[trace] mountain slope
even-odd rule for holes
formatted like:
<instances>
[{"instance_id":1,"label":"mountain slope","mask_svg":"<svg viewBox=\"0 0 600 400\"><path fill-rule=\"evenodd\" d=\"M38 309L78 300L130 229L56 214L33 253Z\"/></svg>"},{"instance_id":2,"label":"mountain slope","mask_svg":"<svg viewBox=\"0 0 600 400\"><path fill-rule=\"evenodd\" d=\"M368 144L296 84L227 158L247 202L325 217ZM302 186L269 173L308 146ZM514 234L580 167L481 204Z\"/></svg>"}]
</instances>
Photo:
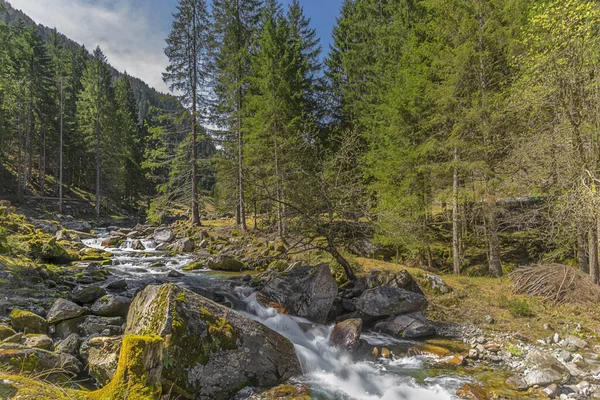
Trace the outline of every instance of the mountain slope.
<instances>
[{"instance_id":1,"label":"mountain slope","mask_svg":"<svg viewBox=\"0 0 600 400\"><path fill-rule=\"evenodd\" d=\"M148 113L149 106L172 110L180 107L180 103L176 97L168 94L164 94L151 87L139 78L131 77L131 83L137 103L139 111L139 119L141 123ZM38 24L23 12L14 8L6 0L0 0L0 23L3 22L10 26L22 21L26 27L36 27L40 34L46 42L50 41L56 29L54 29ZM68 48L76 50L86 47L74 41L57 31L56 32L59 42ZM120 76L122 73L111 66L112 74L116 77Z\"/></svg>"}]
</instances>

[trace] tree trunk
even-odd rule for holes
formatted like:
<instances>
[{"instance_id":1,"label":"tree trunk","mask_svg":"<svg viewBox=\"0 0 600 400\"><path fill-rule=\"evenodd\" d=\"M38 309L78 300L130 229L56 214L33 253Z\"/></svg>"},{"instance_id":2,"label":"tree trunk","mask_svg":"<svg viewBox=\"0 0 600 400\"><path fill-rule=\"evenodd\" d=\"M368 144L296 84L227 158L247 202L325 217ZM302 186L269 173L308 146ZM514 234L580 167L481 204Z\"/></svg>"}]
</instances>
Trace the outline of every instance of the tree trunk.
<instances>
[{"instance_id":1,"label":"tree trunk","mask_svg":"<svg viewBox=\"0 0 600 400\"><path fill-rule=\"evenodd\" d=\"M488 234L489 252L489 272L491 277L500 277L503 275L498 234L498 228L495 211L492 206L488 206L487 209Z\"/></svg>"},{"instance_id":2,"label":"tree trunk","mask_svg":"<svg viewBox=\"0 0 600 400\"><path fill-rule=\"evenodd\" d=\"M454 150L454 161L453 184L453 197L452 220L452 226L453 236L452 240L453 258L453 273L459 275L460 273L460 258L461 260L459 239L460 235L460 223L458 195L459 184L458 167L456 164L458 160L458 151L456 147Z\"/></svg>"},{"instance_id":3,"label":"tree trunk","mask_svg":"<svg viewBox=\"0 0 600 400\"><path fill-rule=\"evenodd\" d=\"M22 102L21 89L19 86L18 120L17 124L18 144L18 154L17 158L18 166L18 174L17 197L20 202L23 200L24 188L24 165L23 148L22 125Z\"/></svg>"},{"instance_id":4,"label":"tree trunk","mask_svg":"<svg viewBox=\"0 0 600 400\"><path fill-rule=\"evenodd\" d=\"M60 119L59 156L59 213L62 214L63 212L63 82L61 77L60 88Z\"/></svg>"},{"instance_id":5,"label":"tree trunk","mask_svg":"<svg viewBox=\"0 0 600 400\"><path fill-rule=\"evenodd\" d=\"M586 247L586 234L585 230L581 226L581 224L579 224L577 232L577 237L578 259L579 268L583 273L588 273L589 271L588 259Z\"/></svg>"},{"instance_id":6,"label":"tree trunk","mask_svg":"<svg viewBox=\"0 0 600 400\"><path fill-rule=\"evenodd\" d=\"M193 25L192 29L193 35L193 47L191 57L193 57L193 61L192 104L192 132L191 151L192 173L192 225L197 226L201 225L200 224L198 196L197 163L197 101L198 79L198 68L199 68L197 59L198 53L197 49L196 34L197 28L198 30L195 11L193 14Z\"/></svg>"},{"instance_id":7,"label":"tree trunk","mask_svg":"<svg viewBox=\"0 0 600 400\"><path fill-rule=\"evenodd\" d=\"M241 117L242 116L238 115L237 125L238 147L238 182L239 194L238 192L239 200L239 211L240 227L243 231L247 231L246 218L245 201L244 197L245 193L243 171L243 139L241 127ZM242 111L238 110L238 114ZM238 109L240 106L238 103ZM239 95L241 96L241 92Z\"/></svg>"},{"instance_id":8,"label":"tree trunk","mask_svg":"<svg viewBox=\"0 0 600 400\"><path fill-rule=\"evenodd\" d=\"M45 196L45 192L46 170L46 147L47 129L44 125L43 130L42 145L40 149L40 194L42 197Z\"/></svg>"},{"instance_id":9,"label":"tree trunk","mask_svg":"<svg viewBox=\"0 0 600 400\"><path fill-rule=\"evenodd\" d=\"M100 194L101 188L101 136L99 124L99 120L96 123L96 200L95 207L96 217L99 218L100 216L100 212L101 192Z\"/></svg>"},{"instance_id":10,"label":"tree trunk","mask_svg":"<svg viewBox=\"0 0 600 400\"><path fill-rule=\"evenodd\" d=\"M589 241L589 271L590 277L593 283L598 284L598 280L599 276L598 272L598 228L595 223L590 228L588 237Z\"/></svg>"},{"instance_id":11,"label":"tree trunk","mask_svg":"<svg viewBox=\"0 0 600 400\"><path fill-rule=\"evenodd\" d=\"M282 207L281 184L280 179L279 162L278 145L277 136L275 136L274 150L275 158L275 166L276 188L277 214L277 222L278 234L279 238L284 239L284 231L283 218Z\"/></svg>"},{"instance_id":12,"label":"tree trunk","mask_svg":"<svg viewBox=\"0 0 600 400\"><path fill-rule=\"evenodd\" d=\"M330 253L334 258L343 268L346 276L348 280L352 281L356 280L356 276L353 271L349 263L339 252L334 244L332 239L328 237L328 246L326 251Z\"/></svg>"}]
</instances>

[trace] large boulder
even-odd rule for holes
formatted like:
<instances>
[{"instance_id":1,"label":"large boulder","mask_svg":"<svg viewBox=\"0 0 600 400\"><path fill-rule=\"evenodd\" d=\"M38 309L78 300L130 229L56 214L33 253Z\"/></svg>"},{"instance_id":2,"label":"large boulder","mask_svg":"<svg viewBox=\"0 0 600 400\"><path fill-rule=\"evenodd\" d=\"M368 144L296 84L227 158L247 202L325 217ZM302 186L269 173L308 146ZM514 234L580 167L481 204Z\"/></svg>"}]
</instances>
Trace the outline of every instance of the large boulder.
<instances>
[{"instance_id":1,"label":"large boulder","mask_svg":"<svg viewBox=\"0 0 600 400\"><path fill-rule=\"evenodd\" d=\"M121 296L105 295L95 301L92 305L90 309L93 314L98 316L107 317L126 317L131 303L131 299Z\"/></svg>"},{"instance_id":2,"label":"large boulder","mask_svg":"<svg viewBox=\"0 0 600 400\"><path fill-rule=\"evenodd\" d=\"M436 332L435 327L419 312L415 313L407 314L397 316L393 316L381 321L377 322L374 327L374 331L382 332L391 335L400 336L406 339L414 339L434 335Z\"/></svg>"},{"instance_id":3,"label":"large boulder","mask_svg":"<svg viewBox=\"0 0 600 400\"><path fill-rule=\"evenodd\" d=\"M330 338L330 342L334 345L345 349L351 352L354 350L359 343L362 325L362 320L357 318L355 319L349 319L336 324L333 329Z\"/></svg>"},{"instance_id":4,"label":"large boulder","mask_svg":"<svg viewBox=\"0 0 600 400\"><path fill-rule=\"evenodd\" d=\"M154 232L153 237L156 242L164 243L167 242L171 242L174 238L174 234L172 230L167 228L162 228L164 229L156 229Z\"/></svg>"},{"instance_id":5,"label":"large boulder","mask_svg":"<svg viewBox=\"0 0 600 400\"><path fill-rule=\"evenodd\" d=\"M318 323L325 323L328 313L338 292L338 288L328 265L323 264L315 267L306 266L297 268L285 273L277 273L270 275L264 283L261 294L267 299L282 306L287 313L305 318Z\"/></svg>"},{"instance_id":6,"label":"large boulder","mask_svg":"<svg viewBox=\"0 0 600 400\"><path fill-rule=\"evenodd\" d=\"M233 258L228 256L219 255L212 258L207 262L207 267L212 270L227 271L237 272L242 270L247 269L243 263Z\"/></svg>"},{"instance_id":7,"label":"large boulder","mask_svg":"<svg viewBox=\"0 0 600 400\"><path fill-rule=\"evenodd\" d=\"M28 348L24 346L14 346L10 348L6 348L6 343L0 346L0 365L6 370L17 373L33 373L38 374L43 372L47 372L53 374L48 378L55 378L59 375L67 374L72 377L80 372L80 365L74 357L68 354L59 354L36 348Z\"/></svg>"},{"instance_id":8,"label":"large boulder","mask_svg":"<svg viewBox=\"0 0 600 400\"><path fill-rule=\"evenodd\" d=\"M85 309L82 307L70 301L63 299L57 299L53 304L47 314L47 323L54 324L66 320L73 319L85 314Z\"/></svg>"},{"instance_id":9,"label":"large boulder","mask_svg":"<svg viewBox=\"0 0 600 400\"><path fill-rule=\"evenodd\" d=\"M427 300L423 295L393 286L381 286L374 289L369 289L363 292L356 302L356 306L359 311L368 316L375 317L383 317L415 312L424 310L427 305Z\"/></svg>"},{"instance_id":10,"label":"large boulder","mask_svg":"<svg viewBox=\"0 0 600 400\"><path fill-rule=\"evenodd\" d=\"M92 227L91 226L88 222L82 221L62 221L61 224L63 228L74 231L78 231L88 233L90 232Z\"/></svg>"},{"instance_id":11,"label":"large boulder","mask_svg":"<svg viewBox=\"0 0 600 400\"><path fill-rule=\"evenodd\" d=\"M528 353L525 359L526 370L524 380L530 387L537 385L542 386L553 384L564 384L568 382L570 378L570 371L551 354L537 350L533 350Z\"/></svg>"},{"instance_id":12,"label":"large boulder","mask_svg":"<svg viewBox=\"0 0 600 400\"><path fill-rule=\"evenodd\" d=\"M124 323L124 319L121 317L101 317L92 315L88 315L79 325L79 330L86 336L97 334L101 334L107 330L109 331L111 335L118 335L122 334L122 326Z\"/></svg>"},{"instance_id":13,"label":"large boulder","mask_svg":"<svg viewBox=\"0 0 600 400\"><path fill-rule=\"evenodd\" d=\"M48 326L47 321L43 318L31 312L23 310L18 309L14 309L9 315L11 322L12 327L17 331L21 331L26 333L39 334L46 334L48 331Z\"/></svg>"},{"instance_id":14,"label":"large boulder","mask_svg":"<svg viewBox=\"0 0 600 400\"><path fill-rule=\"evenodd\" d=\"M408 291L420 294L424 294L417 282L407 270L403 270L396 272L381 270L373 270L367 275L359 277L354 283L353 286L357 291L369 289L374 289L383 286L385 286L404 289Z\"/></svg>"},{"instance_id":15,"label":"large boulder","mask_svg":"<svg viewBox=\"0 0 600 400\"><path fill-rule=\"evenodd\" d=\"M228 399L245 386L270 387L284 382L291 377L300 374L300 368L291 342L279 334L231 309L227 308L177 285L168 284L160 286L150 285L138 294L131 306L127 321L126 334L155 334L165 338L163 378L174 388L175 394L194 393L194 398Z\"/></svg>"}]
</instances>

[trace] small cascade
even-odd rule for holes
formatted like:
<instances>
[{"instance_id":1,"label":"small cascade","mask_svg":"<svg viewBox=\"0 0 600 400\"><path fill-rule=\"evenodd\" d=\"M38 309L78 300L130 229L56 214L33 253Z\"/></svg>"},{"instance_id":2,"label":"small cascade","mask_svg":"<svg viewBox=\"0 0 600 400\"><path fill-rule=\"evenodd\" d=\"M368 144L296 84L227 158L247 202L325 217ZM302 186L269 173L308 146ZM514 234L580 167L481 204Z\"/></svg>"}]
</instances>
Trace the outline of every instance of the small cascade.
<instances>
[{"instance_id":1,"label":"small cascade","mask_svg":"<svg viewBox=\"0 0 600 400\"><path fill-rule=\"evenodd\" d=\"M388 366L392 369L413 368L423 368L423 361L417 357L409 357L391 361L387 365L368 361L355 362L350 354L330 344L329 339L332 328L311 323L301 318L280 314L276 309L267 307L258 302L255 294L249 294L248 288L236 288L245 307L242 311L245 315L258 321L289 339L293 343L304 374L297 381L310 384L316 394L329 399L382 400L443 400L456 399L455 392L465 381L457 379L425 379L426 386L418 385L414 378L389 371ZM393 345L398 340L385 335L365 334L363 338L374 345Z\"/></svg>"}]
</instances>

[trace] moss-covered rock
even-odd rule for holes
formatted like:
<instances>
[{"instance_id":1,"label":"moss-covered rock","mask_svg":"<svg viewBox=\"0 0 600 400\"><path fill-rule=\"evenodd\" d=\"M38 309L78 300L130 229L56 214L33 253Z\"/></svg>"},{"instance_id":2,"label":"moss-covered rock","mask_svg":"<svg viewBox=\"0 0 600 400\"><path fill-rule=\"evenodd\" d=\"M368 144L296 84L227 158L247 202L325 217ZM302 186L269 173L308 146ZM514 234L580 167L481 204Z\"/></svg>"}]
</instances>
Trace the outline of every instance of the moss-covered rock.
<instances>
[{"instance_id":1,"label":"moss-covered rock","mask_svg":"<svg viewBox=\"0 0 600 400\"><path fill-rule=\"evenodd\" d=\"M183 268L184 271L192 271L201 270L205 268L205 266L203 263L196 261L189 264L184 267Z\"/></svg>"},{"instance_id":2,"label":"moss-covered rock","mask_svg":"<svg viewBox=\"0 0 600 400\"><path fill-rule=\"evenodd\" d=\"M79 394L74 391L53 385L46 382L18 375L9 375L0 372L0 399L24 399L47 400L86 400L87 398L83 392Z\"/></svg>"},{"instance_id":3,"label":"moss-covered rock","mask_svg":"<svg viewBox=\"0 0 600 400\"><path fill-rule=\"evenodd\" d=\"M91 400L159 400L162 394L161 377L162 373L163 339L158 336L149 335L141 336L130 335L124 338L118 364L117 370L111 381L104 387L97 391L84 394Z\"/></svg>"},{"instance_id":4,"label":"moss-covered rock","mask_svg":"<svg viewBox=\"0 0 600 400\"><path fill-rule=\"evenodd\" d=\"M290 341L257 322L188 290L173 284L158 286L148 286L138 295L132 304L128 318L126 334L156 334L166 339L163 359L165 383L173 387L173 391L184 398L195 398L228 399L239 390L248 385L267 387L279 384L300 373L300 368Z\"/></svg>"},{"instance_id":5,"label":"moss-covered rock","mask_svg":"<svg viewBox=\"0 0 600 400\"><path fill-rule=\"evenodd\" d=\"M0 324L0 341L2 341L7 338L12 336L15 335L16 332L10 327L8 325Z\"/></svg>"},{"instance_id":6,"label":"moss-covered rock","mask_svg":"<svg viewBox=\"0 0 600 400\"><path fill-rule=\"evenodd\" d=\"M12 327L17 331L21 331L27 333L35 333L46 334L48 331L48 325L45 319L31 312L23 310L18 309L14 309L9 315L11 322Z\"/></svg>"}]
</instances>

